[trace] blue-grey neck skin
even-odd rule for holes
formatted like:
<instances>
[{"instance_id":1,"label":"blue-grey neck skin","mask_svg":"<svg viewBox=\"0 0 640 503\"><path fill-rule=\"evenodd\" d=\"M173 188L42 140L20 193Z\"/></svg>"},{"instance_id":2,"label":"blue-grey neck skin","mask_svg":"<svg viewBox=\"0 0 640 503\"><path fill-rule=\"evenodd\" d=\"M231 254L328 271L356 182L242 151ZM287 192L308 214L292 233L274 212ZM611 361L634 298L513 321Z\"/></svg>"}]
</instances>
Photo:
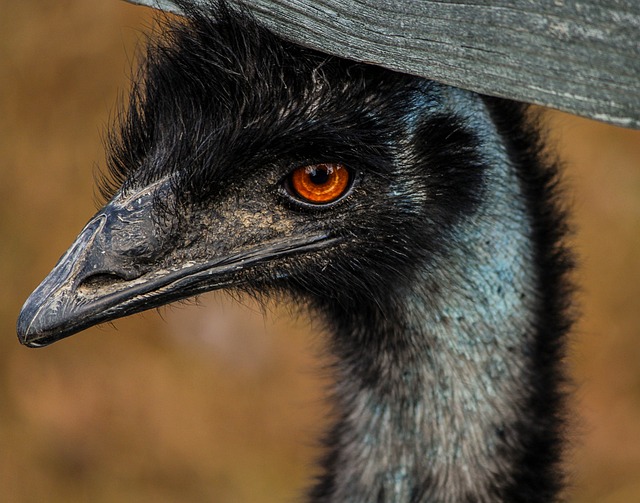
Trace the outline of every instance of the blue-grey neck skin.
<instances>
[{"instance_id":1,"label":"blue-grey neck skin","mask_svg":"<svg viewBox=\"0 0 640 503\"><path fill-rule=\"evenodd\" d=\"M340 420L326 441L331 451L324 462L327 471L312 491L312 501L337 503L466 502L554 501L562 478L558 470L558 372L555 360L541 364L540 352L555 355L564 327L551 327L550 342L539 345L550 334L539 334L545 325L539 318L544 308L540 255L546 254L534 240L539 218L530 207L531 194L523 186L522 171L538 167L516 165L483 100L477 95L451 89L443 91L456 115L465 110L468 126L477 132L486 165L486 191L476 211L462 218L450 233L446 249L417 268L412 283L402 286L398 310L383 313L375 323L345 322L337 329L335 349L338 358L335 394ZM549 407L531 406L545 397L540 384L556 381L548 391ZM538 456L544 458L541 468L516 466Z\"/></svg>"}]
</instances>

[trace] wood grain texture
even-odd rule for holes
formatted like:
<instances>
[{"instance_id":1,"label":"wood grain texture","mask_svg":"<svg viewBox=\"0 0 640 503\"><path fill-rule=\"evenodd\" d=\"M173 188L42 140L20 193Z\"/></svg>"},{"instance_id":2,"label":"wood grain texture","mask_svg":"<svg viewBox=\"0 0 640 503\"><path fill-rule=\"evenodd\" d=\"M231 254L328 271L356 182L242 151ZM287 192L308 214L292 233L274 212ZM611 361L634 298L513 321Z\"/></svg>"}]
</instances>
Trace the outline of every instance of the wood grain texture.
<instances>
[{"instance_id":1,"label":"wood grain texture","mask_svg":"<svg viewBox=\"0 0 640 503\"><path fill-rule=\"evenodd\" d=\"M232 0L232 3L244 3L260 21L277 33L297 43L339 56L380 65L394 70L422 76L451 85L482 93L543 105L621 126L640 129L640 0L377 0ZM130 0L167 11L180 12L171 0Z\"/></svg>"}]
</instances>

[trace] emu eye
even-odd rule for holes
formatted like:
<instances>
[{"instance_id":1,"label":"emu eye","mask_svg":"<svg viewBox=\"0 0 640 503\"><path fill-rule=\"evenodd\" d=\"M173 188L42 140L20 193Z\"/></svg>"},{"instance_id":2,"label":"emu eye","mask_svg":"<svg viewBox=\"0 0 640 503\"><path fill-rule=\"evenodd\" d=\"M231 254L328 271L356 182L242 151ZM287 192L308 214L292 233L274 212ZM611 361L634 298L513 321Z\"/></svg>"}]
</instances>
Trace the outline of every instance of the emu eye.
<instances>
[{"instance_id":1,"label":"emu eye","mask_svg":"<svg viewBox=\"0 0 640 503\"><path fill-rule=\"evenodd\" d=\"M331 203L338 200L348 192L351 186L352 176L348 168L341 164L335 163L323 163L300 167L294 170L290 175L288 181L288 187L293 196L304 202L320 205Z\"/></svg>"}]
</instances>

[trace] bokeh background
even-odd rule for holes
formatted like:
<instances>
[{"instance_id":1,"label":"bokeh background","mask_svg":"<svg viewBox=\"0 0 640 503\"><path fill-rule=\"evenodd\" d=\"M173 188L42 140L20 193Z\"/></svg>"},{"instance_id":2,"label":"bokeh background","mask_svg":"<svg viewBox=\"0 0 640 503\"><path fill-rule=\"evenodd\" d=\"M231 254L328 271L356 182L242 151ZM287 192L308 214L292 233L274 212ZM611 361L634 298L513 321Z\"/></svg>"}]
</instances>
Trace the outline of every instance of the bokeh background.
<instances>
[{"instance_id":1,"label":"bokeh background","mask_svg":"<svg viewBox=\"0 0 640 503\"><path fill-rule=\"evenodd\" d=\"M313 440L327 423L321 394L327 382L320 357L323 335L308 320L290 317L287 310L273 305L266 318L247 301L243 307L218 295L204 295L199 306L178 306L120 321L113 326L99 327L40 351L19 347L14 328L20 305L58 259L95 209L93 169L104 160L101 134L119 94L127 90L136 44L153 21L150 10L116 1L88 0L79 1L0 0L0 502L292 502L313 472L311 463L318 452ZM572 206L577 232L573 240L580 259L578 278L583 315L571 338L568 363L576 385L572 403L572 451L566 462L572 483L567 495L570 502L626 503L640 501L640 132L621 129L555 112L549 114L552 141L566 162L567 197Z\"/></svg>"}]
</instances>

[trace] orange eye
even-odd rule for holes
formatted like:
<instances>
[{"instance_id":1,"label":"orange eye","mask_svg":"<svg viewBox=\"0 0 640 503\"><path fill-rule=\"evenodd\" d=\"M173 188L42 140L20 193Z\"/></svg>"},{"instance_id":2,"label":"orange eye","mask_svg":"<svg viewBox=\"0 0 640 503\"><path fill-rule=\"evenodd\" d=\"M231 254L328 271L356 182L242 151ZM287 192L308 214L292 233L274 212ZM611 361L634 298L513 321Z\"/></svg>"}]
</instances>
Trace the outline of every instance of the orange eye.
<instances>
[{"instance_id":1,"label":"orange eye","mask_svg":"<svg viewBox=\"0 0 640 503\"><path fill-rule=\"evenodd\" d=\"M326 204L335 201L345 194L349 188L351 175L349 171L343 164L329 163L323 163L301 167L294 170L291 175L290 182L291 189L302 199L309 203L318 204Z\"/></svg>"}]
</instances>

